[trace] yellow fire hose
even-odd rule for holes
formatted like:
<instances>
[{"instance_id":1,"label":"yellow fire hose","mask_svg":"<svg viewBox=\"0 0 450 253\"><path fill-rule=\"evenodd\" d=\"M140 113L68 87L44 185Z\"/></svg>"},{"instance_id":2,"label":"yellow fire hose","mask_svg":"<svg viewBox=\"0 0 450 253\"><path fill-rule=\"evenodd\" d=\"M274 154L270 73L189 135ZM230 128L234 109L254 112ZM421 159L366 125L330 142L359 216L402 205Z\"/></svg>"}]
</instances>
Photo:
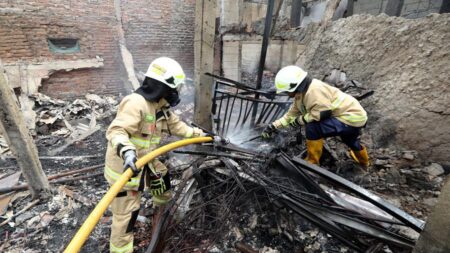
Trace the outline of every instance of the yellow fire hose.
<instances>
[{"instance_id":1,"label":"yellow fire hose","mask_svg":"<svg viewBox=\"0 0 450 253\"><path fill-rule=\"evenodd\" d=\"M64 252L67 253L74 253L79 251L102 216L112 201L132 176L132 171L129 167L116 182L115 182L93 210L80 228L67 247ZM136 166L139 170L146 164L157 157L174 149L192 144L208 142L213 142L213 137L199 137L195 138L186 139L174 142L161 147L147 154L136 162Z\"/></svg>"}]
</instances>

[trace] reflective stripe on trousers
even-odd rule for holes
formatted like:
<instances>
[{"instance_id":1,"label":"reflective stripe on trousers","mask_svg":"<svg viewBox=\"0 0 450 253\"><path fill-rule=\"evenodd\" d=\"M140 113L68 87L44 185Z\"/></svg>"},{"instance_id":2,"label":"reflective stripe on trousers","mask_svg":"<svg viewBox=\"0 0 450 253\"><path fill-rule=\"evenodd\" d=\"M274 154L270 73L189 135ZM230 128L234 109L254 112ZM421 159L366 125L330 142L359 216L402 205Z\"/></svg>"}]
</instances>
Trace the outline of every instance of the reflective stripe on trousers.
<instances>
[{"instance_id":1,"label":"reflective stripe on trousers","mask_svg":"<svg viewBox=\"0 0 450 253\"><path fill-rule=\"evenodd\" d=\"M122 247L120 247L114 246L110 241L110 252L113 253L128 253L133 251L133 241L131 241L131 242Z\"/></svg>"}]
</instances>

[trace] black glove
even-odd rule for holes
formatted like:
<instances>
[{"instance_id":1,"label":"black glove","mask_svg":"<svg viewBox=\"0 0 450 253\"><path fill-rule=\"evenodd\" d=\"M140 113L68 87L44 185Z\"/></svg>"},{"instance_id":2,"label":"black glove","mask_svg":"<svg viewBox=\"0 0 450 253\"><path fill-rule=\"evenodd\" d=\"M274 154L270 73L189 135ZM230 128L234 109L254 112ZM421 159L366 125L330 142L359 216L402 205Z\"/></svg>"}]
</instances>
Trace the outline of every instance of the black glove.
<instances>
[{"instance_id":1,"label":"black glove","mask_svg":"<svg viewBox=\"0 0 450 253\"><path fill-rule=\"evenodd\" d=\"M134 150L128 150L124 152L123 156L124 164L123 162L124 168L123 166L123 171L126 171L126 169L131 168L131 169L133 172L133 173L132 177L136 177L139 173L140 172L137 168L135 164L137 160L136 153Z\"/></svg>"},{"instance_id":2,"label":"black glove","mask_svg":"<svg viewBox=\"0 0 450 253\"><path fill-rule=\"evenodd\" d=\"M261 94L268 99L272 100L275 99L276 95L276 89L272 88L272 89L267 90L263 93Z\"/></svg>"},{"instance_id":3,"label":"black glove","mask_svg":"<svg viewBox=\"0 0 450 253\"><path fill-rule=\"evenodd\" d=\"M303 124L300 124L303 122L299 122L303 119L300 117L295 118L291 123L290 121L290 126L293 127L299 127Z\"/></svg>"},{"instance_id":4,"label":"black glove","mask_svg":"<svg viewBox=\"0 0 450 253\"><path fill-rule=\"evenodd\" d=\"M268 124L270 125L266 126L264 130L263 130L261 135L263 139L268 139L272 138L272 135L277 131L276 128L272 125L274 124Z\"/></svg>"}]
</instances>

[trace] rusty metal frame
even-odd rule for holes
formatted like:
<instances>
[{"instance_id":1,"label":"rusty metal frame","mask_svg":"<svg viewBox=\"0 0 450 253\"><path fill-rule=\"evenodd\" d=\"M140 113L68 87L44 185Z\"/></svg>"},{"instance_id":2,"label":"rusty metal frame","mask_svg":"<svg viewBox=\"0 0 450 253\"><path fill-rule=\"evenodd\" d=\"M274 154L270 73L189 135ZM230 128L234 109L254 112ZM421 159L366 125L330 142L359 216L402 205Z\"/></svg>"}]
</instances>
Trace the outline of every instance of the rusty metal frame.
<instances>
[{"instance_id":1,"label":"rusty metal frame","mask_svg":"<svg viewBox=\"0 0 450 253\"><path fill-rule=\"evenodd\" d=\"M270 123L283 115L287 110L291 103L286 95L278 95L273 92L261 91L232 80L211 74L207 74L215 78L212 110L215 132L221 135L226 135L230 128L236 129L240 129L245 126L252 126Z\"/></svg>"}]
</instances>

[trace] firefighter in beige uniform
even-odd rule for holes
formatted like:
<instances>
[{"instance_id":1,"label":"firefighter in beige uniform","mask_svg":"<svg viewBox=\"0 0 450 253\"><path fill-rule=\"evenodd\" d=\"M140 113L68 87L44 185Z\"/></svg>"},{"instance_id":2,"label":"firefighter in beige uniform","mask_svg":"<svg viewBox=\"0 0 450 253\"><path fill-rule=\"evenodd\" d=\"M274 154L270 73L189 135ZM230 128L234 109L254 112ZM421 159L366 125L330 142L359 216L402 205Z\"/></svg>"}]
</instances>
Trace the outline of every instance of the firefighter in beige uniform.
<instances>
[{"instance_id":1,"label":"firefighter in beige uniform","mask_svg":"<svg viewBox=\"0 0 450 253\"><path fill-rule=\"evenodd\" d=\"M296 126L305 125L307 152L306 160L314 164L319 164L320 158L322 154L323 144L323 138L334 136L340 136L343 142L349 147L352 158L365 168L369 167L369 160L366 148L359 143L360 128L364 127L367 121L367 115L365 111L358 101L353 97L319 80L310 78L307 73L297 66L288 66L281 69L276 75L275 82L277 93L287 92L289 96L294 98L294 102L286 114L281 118L266 127L262 134L262 138L270 138L277 129L290 126Z\"/></svg>"},{"instance_id":2,"label":"firefighter in beige uniform","mask_svg":"<svg viewBox=\"0 0 450 253\"><path fill-rule=\"evenodd\" d=\"M105 176L109 184L113 184L121 175L126 168L130 167L134 172L133 176L113 201L111 205L113 216L110 244L110 253L128 253L133 251L133 229L139 212L141 195L144 189L149 188L155 205L164 205L171 198L169 174L164 164L156 159L144 167L142 171L137 170L134 164L136 160L159 146L163 132L187 138L200 136L204 134L200 129L190 127L183 122L173 113L168 110L170 106L175 106L179 101L178 92L185 78L183 70L177 62L169 58L162 57L153 61L149 67L142 85L136 92L125 97L120 103L116 117L108 128L106 135L108 142L105 165Z\"/></svg>"}]
</instances>

